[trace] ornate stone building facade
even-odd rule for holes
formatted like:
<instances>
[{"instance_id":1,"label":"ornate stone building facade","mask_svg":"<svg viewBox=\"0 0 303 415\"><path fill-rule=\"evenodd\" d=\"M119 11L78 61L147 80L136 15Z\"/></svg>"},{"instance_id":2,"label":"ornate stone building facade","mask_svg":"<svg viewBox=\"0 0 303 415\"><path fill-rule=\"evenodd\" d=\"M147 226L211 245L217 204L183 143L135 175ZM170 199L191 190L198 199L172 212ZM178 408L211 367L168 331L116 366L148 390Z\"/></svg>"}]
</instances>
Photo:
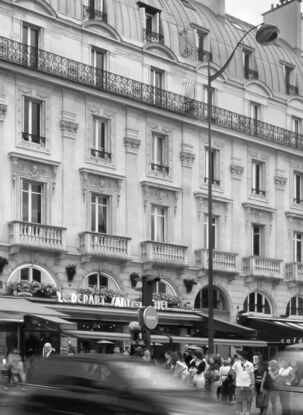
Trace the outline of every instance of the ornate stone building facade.
<instances>
[{"instance_id":1,"label":"ornate stone building facade","mask_svg":"<svg viewBox=\"0 0 303 415\"><path fill-rule=\"evenodd\" d=\"M1 293L7 293L13 283L23 282L53 285L59 290L108 289L135 300L138 294L132 285L130 275L151 273L162 278L155 288L160 297L178 299L181 308L207 310L208 229L207 188L208 182L207 99L207 69L215 71L223 65L239 39L252 26L225 13L224 0L126 0L0 0L0 59L0 255L9 261L0 275ZM234 323L240 313L278 317L282 315L303 316L303 144L302 128L303 108L303 81L301 16L290 22L291 16L300 16L300 0L288 0L274 7L263 15L264 21L280 25L281 39L265 48L256 43L253 31L240 45L228 69L213 83L213 207L215 314ZM71 280L67 280L66 267L76 264L76 273Z\"/></svg>"}]
</instances>

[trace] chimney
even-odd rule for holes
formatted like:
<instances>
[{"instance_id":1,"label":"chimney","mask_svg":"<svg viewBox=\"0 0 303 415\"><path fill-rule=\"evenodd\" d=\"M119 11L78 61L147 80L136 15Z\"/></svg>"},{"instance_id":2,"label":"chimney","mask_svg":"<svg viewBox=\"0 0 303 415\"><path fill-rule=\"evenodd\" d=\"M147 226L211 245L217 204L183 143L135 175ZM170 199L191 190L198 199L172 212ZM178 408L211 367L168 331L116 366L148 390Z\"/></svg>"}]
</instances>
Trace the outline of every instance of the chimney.
<instances>
[{"instance_id":1,"label":"chimney","mask_svg":"<svg viewBox=\"0 0 303 415\"><path fill-rule=\"evenodd\" d=\"M225 16L225 0L194 0L198 3L200 3L212 10L215 14L222 16Z\"/></svg>"},{"instance_id":2,"label":"chimney","mask_svg":"<svg viewBox=\"0 0 303 415\"><path fill-rule=\"evenodd\" d=\"M297 53L301 53L302 48L301 21L301 0L280 0L280 3L275 5L271 4L271 9L263 14L263 19L264 23L276 25L280 30L280 38L288 42L291 47L295 49Z\"/></svg>"}]
</instances>

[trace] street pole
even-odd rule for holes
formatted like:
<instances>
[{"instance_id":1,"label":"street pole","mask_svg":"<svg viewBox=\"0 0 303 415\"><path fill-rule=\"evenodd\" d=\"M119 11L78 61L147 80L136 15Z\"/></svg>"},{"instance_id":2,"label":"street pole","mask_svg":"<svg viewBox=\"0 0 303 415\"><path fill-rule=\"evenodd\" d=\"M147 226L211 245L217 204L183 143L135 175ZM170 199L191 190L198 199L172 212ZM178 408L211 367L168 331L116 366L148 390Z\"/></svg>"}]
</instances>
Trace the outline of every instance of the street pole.
<instances>
[{"instance_id":1,"label":"street pole","mask_svg":"<svg viewBox=\"0 0 303 415\"><path fill-rule=\"evenodd\" d=\"M213 217L212 202L213 167L212 130L211 132L212 114L213 109L212 102L212 81L219 77L223 73L230 63L234 55L236 50L246 36L255 29L259 28L256 33L256 39L259 44L264 45L269 45L278 39L279 35L279 30L276 26L269 24L262 24L253 27L246 32L237 43L234 49L224 65L217 71L211 75L210 61L208 61L208 100L207 104L208 136L208 353L210 354L214 353L214 320L213 287L213 228L212 221Z\"/></svg>"}]
</instances>

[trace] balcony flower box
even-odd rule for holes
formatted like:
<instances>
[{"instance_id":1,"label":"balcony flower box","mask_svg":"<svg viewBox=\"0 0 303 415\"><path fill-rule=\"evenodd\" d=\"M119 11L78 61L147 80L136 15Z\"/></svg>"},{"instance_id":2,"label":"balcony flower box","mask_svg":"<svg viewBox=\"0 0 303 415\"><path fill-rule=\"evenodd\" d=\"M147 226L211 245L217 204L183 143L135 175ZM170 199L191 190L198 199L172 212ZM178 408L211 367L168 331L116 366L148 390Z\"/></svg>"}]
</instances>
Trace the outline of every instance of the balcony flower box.
<instances>
[{"instance_id":1,"label":"balcony flower box","mask_svg":"<svg viewBox=\"0 0 303 415\"><path fill-rule=\"evenodd\" d=\"M114 297L124 297L124 296L121 292L111 289L109 289L105 287L101 287L100 289L94 288L82 288L78 290L79 295L80 294L91 295L98 295L102 297L104 297L104 302L106 303L110 303Z\"/></svg>"},{"instance_id":2,"label":"balcony flower box","mask_svg":"<svg viewBox=\"0 0 303 415\"><path fill-rule=\"evenodd\" d=\"M153 296L153 300L158 301L166 301L169 308L170 307L179 307L180 305L180 301L178 297L169 294L163 293L154 293Z\"/></svg>"},{"instance_id":3,"label":"balcony flower box","mask_svg":"<svg viewBox=\"0 0 303 415\"><path fill-rule=\"evenodd\" d=\"M30 296L34 297L47 298L55 298L57 294L57 289L54 285L50 284L42 284L37 281L31 281L33 282L25 281L15 282L11 283L8 287L8 293L9 295L29 297Z\"/></svg>"}]
</instances>

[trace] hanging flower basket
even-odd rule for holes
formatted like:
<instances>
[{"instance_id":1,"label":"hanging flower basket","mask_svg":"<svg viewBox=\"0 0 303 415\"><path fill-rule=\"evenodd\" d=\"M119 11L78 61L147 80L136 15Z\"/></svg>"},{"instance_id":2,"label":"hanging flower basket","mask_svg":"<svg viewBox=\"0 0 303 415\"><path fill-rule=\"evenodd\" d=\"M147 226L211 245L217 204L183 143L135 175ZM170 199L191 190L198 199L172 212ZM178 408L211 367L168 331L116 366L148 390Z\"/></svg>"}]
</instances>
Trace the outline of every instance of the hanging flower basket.
<instances>
[{"instance_id":1,"label":"hanging flower basket","mask_svg":"<svg viewBox=\"0 0 303 415\"><path fill-rule=\"evenodd\" d=\"M140 279L140 275L137 273L133 273L131 274L130 275L131 287L134 288L136 288L138 280Z\"/></svg>"},{"instance_id":2,"label":"hanging flower basket","mask_svg":"<svg viewBox=\"0 0 303 415\"><path fill-rule=\"evenodd\" d=\"M65 268L66 270L67 278L69 283L71 283L72 282L74 277L76 273L77 265L71 264L70 264Z\"/></svg>"},{"instance_id":3,"label":"hanging flower basket","mask_svg":"<svg viewBox=\"0 0 303 415\"><path fill-rule=\"evenodd\" d=\"M0 274L2 274L3 268L7 265L8 265L9 262L8 262L7 258L0 256Z\"/></svg>"},{"instance_id":4,"label":"hanging flower basket","mask_svg":"<svg viewBox=\"0 0 303 415\"><path fill-rule=\"evenodd\" d=\"M193 279L184 279L183 282L186 288L187 293L190 293L192 290L193 285L195 285L198 283Z\"/></svg>"},{"instance_id":5,"label":"hanging flower basket","mask_svg":"<svg viewBox=\"0 0 303 415\"><path fill-rule=\"evenodd\" d=\"M118 291L106 288L107 287L101 287L100 289L94 288L82 288L78 290L79 295L80 294L93 295L98 295L105 298L104 299L105 303L110 303L113 298L116 297L124 297L124 294L123 294Z\"/></svg>"}]
</instances>

